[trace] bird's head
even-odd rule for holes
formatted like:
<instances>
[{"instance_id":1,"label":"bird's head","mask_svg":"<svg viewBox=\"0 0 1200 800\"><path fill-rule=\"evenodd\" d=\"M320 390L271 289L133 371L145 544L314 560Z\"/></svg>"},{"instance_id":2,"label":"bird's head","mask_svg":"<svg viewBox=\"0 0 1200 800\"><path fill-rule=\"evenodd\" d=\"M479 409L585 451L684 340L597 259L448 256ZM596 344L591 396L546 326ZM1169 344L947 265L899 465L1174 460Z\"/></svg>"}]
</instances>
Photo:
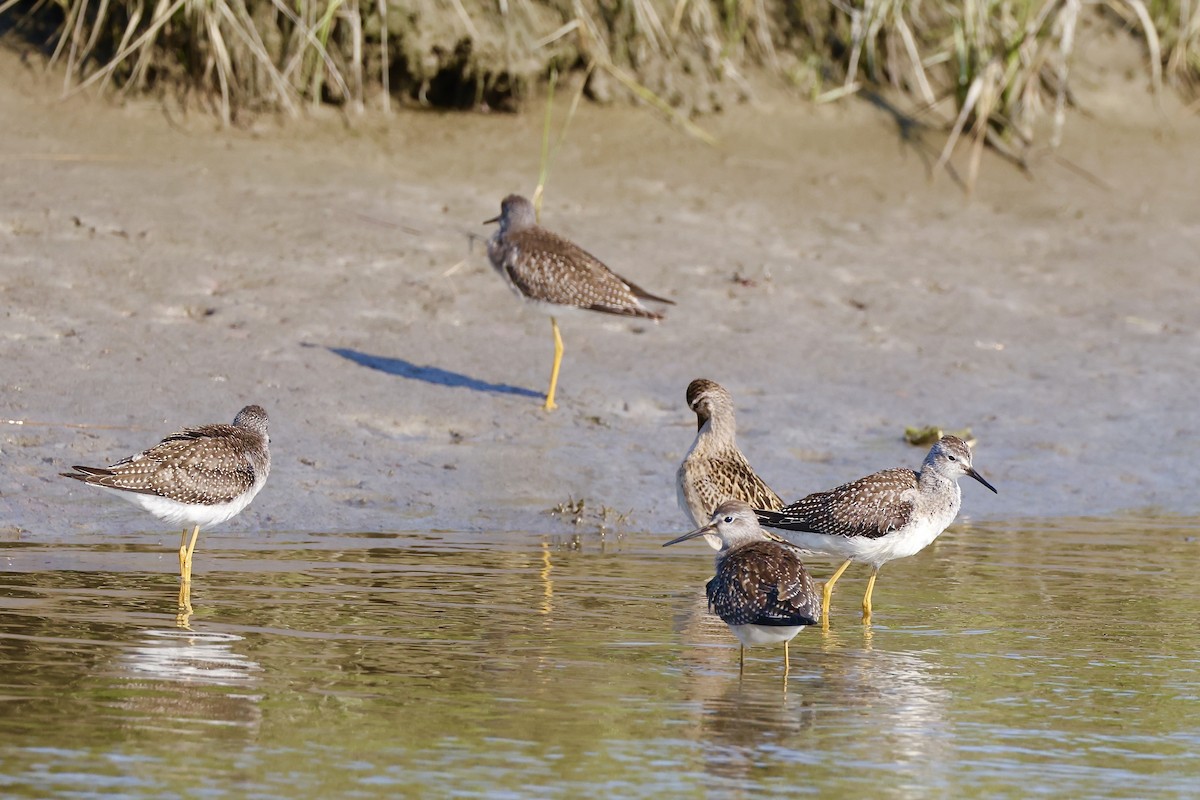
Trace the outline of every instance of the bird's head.
<instances>
[{"instance_id":1,"label":"bird's head","mask_svg":"<svg viewBox=\"0 0 1200 800\"><path fill-rule=\"evenodd\" d=\"M731 395L719 383L701 378L692 381L687 388L686 397L688 405L697 415L697 428L699 429L715 415L732 417L733 411L733 404Z\"/></svg>"},{"instance_id":2,"label":"bird's head","mask_svg":"<svg viewBox=\"0 0 1200 800\"><path fill-rule=\"evenodd\" d=\"M535 226L537 222L536 213L532 203L523 196L512 194L503 199L501 206L501 212L498 216L485 221L484 224L499 223L501 232L515 231Z\"/></svg>"},{"instance_id":3,"label":"bird's head","mask_svg":"<svg viewBox=\"0 0 1200 800\"><path fill-rule=\"evenodd\" d=\"M924 461L923 470L930 469L953 480L965 475L973 478L995 493L998 491L981 475L972 466L972 453L967 443L960 438L952 435L945 435L933 446Z\"/></svg>"},{"instance_id":4,"label":"bird's head","mask_svg":"<svg viewBox=\"0 0 1200 800\"><path fill-rule=\"evenodd\" d=\"M720 541L722 552L742 544L761 539L768 538L759 525L753 508L743 501L731 500L723 503L716 508L708 524L668 542L662 546L668 546L702 536L714 536Z\"/></svg>"}]
</instances>

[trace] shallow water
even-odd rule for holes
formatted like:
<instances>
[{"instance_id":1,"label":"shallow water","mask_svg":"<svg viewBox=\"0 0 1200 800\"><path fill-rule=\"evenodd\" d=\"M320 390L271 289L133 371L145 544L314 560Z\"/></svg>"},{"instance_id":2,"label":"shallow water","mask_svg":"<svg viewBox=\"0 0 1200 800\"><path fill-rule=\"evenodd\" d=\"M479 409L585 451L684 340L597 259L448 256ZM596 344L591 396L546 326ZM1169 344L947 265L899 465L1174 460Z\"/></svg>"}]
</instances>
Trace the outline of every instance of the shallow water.
<instances>
[{"instance_id":1,"label":"shallow water","mask_svg":"<svg viewBox=\"0 0 1200 800\"><path fill-rule=\"evenodd\" d=\"M874 626L865 630L856 617L867 568L853 567L837 586L831 631L805 630L792 644L792 672L785 685L779 648L749 650L745 676L738 678L736 640L705 612L702 588L711 568L710 551L698 544L662 550L658 534L552 536L525 533L203 534L196 556L191 632L175 628L173 537L147 534L0 541L0 793L9 796L349 797L395 795L622 797L791 795L1193 797L1200 782L1200 582L1196 564L1200 520L1121 518L956 526L926 552L884 567L876 588ZM814 561L816 577L827 577L831 564Z\"/></svg>"}]
</instances>

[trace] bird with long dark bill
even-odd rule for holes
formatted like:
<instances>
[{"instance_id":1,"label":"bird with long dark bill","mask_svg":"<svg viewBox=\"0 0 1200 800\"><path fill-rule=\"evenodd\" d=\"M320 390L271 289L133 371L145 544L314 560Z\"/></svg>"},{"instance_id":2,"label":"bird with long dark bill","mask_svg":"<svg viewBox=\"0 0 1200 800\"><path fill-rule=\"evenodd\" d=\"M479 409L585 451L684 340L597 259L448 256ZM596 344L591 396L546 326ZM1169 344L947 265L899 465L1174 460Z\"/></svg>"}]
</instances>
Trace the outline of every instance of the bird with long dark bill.
<instances>
[{"instance_id":1,"label":"bird with long dark bill","mask_svg":"<svg viewBox=\"0 0 1200 800\"><path fill-rule=\"evenodd\" d=\"M759 522L807 552L837 556L845 559L824 586L822 605L823 624L828 628L831 593L836 582L854 560L873 566L862 603L863 622L871 622L873 589L880 567L889 561L914 555L934 541L955 519L961 507L961 491L957 481L960 476L971 476L995 494L996 490L972 465L972 449L960 438L946 434L931 448L918 471L905 468L884 470L827 491L814 493L777 511L764 509L756 511Z\"/></svg>"},{"instance_id":2,"label":"bird with long dark bill","mask_svg":"<svg viewBox=\"0 0 1200 800\"><path fill-rule=\"evenodd\" d=\"M820 623L820 599L815 585L800 556L800 550L783 539L760 527L753 510L746 502L734 500L723 503L715 510L708 524L664 544L668 546L703 536L714 536L720 541L720 548L715 557L715 576L705 584L709 608L722 619L740 642L739 672L744 671L745 647L783 642L785 654L785 677L790 669L788 644L803 628Z\"/></svg>"}]
</instances>

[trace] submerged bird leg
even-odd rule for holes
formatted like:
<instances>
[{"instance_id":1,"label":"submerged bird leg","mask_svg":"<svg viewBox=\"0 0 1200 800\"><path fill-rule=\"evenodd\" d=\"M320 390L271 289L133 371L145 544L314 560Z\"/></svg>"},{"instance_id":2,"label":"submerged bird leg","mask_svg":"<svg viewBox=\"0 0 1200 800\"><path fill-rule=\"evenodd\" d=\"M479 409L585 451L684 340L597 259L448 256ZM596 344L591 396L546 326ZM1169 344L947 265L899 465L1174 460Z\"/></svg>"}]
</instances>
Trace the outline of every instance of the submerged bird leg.
<instances>
[{"instance_id":1,"label":"submerged bird leg","mask_svg":"<svg viewBox=\"0 0 1200 800\"><path fill-rule=\"evenodd\" d=\"M196 524L191 532L190 543L188 539L188 530L184 528L180 548L181 582L178 600L178 608L176 620L177 627L190 630L190 618L193 612L193 608L190 600L192 557L196 544L200 527Z\"/></svg>"},{"instance_id":2,"label":"submerged bird leg","mask_svg":"<svg viewBox=\"0 0 1200 800\"><path fill-rule=\"evenodd\" d=\"M872 607L871 600L873 589L879 569L878 566L874 566L868 581L866 592L864 596L862 604L863 614L863 623L870 623Z\"/></svg>"},{"instance_id":3,"label":"submerged bird leg","mask_svg":"<svg viewBox=\"0 0 1200 800\"><path fill-rule=\"evenodd\" d=\"M178 628L190 629L190 617L193 613L193 608L190 599L190 581L183 581L181 584L178 601L178 608L176 622Z\"/></svg>"},{"instance_id":4,"label":"submerged bird leg","mask_svg":"<svg viewBox=\"0 0 1200 800\"><path fill-rule=\"evenodd\" d=\"M551 320L555 344L555 351L549 387L544 406L544 410L551 411L557 407L554 401L560 368L564 349L558 325L556 319L552 315Z\"/></svg>"},{"instance_id":5,"label":"submerged bird leg","mask_svg":"<svg viewBox=\"0 0 1200 800\"><path fill-rule=\"evenodd\" d=\"M834 585L852 562L852 559L848 559L843 562L829 579L824 584L822 596L822 625L823 629L829 629L829 611L831 603L832 590Z\"/></svg>"},{"instance_id":6,"label":"submerged bird leg","mask_svg":"<svg viewBox=\"0 0 1200 800\"><path fill-rule=\"evenodd\" d=\"M186 553L181 553L184 559L184 571L182 577L185 583L190 582L192 569L192 558L197 541L200 526L196 525L193 529L189 545L186 549Z\"/></svg>"}]
</instances>

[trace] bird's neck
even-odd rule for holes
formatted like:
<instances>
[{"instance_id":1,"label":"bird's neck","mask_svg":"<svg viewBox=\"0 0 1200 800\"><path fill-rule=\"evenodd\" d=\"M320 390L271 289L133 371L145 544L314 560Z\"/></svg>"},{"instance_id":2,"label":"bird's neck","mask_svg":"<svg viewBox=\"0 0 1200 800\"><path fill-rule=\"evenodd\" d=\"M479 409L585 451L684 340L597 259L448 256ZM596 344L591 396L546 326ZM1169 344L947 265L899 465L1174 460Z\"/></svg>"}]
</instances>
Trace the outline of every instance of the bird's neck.
<instances>
[{"instance_id":1,"label":"bird's neck","mask_svg":"<svg viewBox=\"0 0 1200 800\"><path fill-rule=\"evenodd\" d=\"M940 489L949 484L957 485L957 481L948 477L936 470L930 464L924 464L918 476L918 485L924 490L935 490Z\"/></svg>"},{"instance_id":2,"label":"bird's neck","mask_svg":"<svg viewBox=\"0 0 1200 800\"><path fill-rule=\"evenodd\" d=\"M759 529L754 531L740 531L732 533L725 532L721 536L721 547L715 556L715 563L719 567L722 561L732 553L740 548L758 541L768 540Z\"/></svg>"},{"instance_id":3,"label":"bird's neck","mask_svg":"<svg viewBox=\"0 0 1200 800\"><path fill-rule=\"evenodd\" d=\"M715 445L731 447L735 444L736 427L732 415L713 415L702 425L698 433L698 438L708 441Z\"/></svg>"},{"instance_id":4,"label":"bird's neck","mask_svg":"<svg viewBox=\"0 0 1200 800\"><path fill-rule=\"evenodd\" d=\"M930 511L941 511L947 514L952 518L956 515L961 502L961 491L956 480L926 467L918 477L919 493L923 499L923 505Z\"/></svg>"}]
</instances>

